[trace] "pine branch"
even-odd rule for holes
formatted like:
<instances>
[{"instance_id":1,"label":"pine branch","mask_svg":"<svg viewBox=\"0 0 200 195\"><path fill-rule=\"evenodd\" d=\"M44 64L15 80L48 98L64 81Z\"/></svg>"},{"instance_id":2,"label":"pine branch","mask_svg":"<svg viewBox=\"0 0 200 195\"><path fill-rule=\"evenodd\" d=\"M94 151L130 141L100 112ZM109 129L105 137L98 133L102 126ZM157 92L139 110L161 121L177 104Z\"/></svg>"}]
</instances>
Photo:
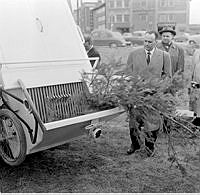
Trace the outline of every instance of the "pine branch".
<instances>
[{"instance_id":1,"label":"pine branch","mask_svg":"<svg viewBox=\"0 0 200 195\"><path fill-rule=\"evenodd\" d=\"M198 138L200 138L200 136L195 134L194 132L182 123L179 122L171 116L169 116L166 114L160 113L169 120L176 124L180 126L185 130L192 134L193 135ZM193 126L198 129L200 130L200 128L195 126L191 123L189 124L189 122L185 121L183 122L187 122L189 125Z\"/></svg>"},{"instance_id":2,"label":"pine branch","mask_svg":"<svg viewBox=\"0 0 200 195\"><path fill-rule=\"evenodd\" d=\"M180 162L175 147L177 143L173 143L173 139L175 139L175 133L178 133L180 138L186 143L195 144L195 140L190 138L200 138L199 131L200 133L200 128L185 120L177 117L175 113L178 102L175 96L176 92L183 88L185 86L185 82L182 77L182 75L175 75L172 81L168 78L158 78L150 71L145 71L139 75L132 73L131 74L122 71L117 73L114 69L112 64L103 64L100 71L94 73L92 82L91 83L89 77L84 78L90 83L91 93L88 97L88 103L95 108L104 109L110 108L118 106L123 106L128 113L129 123L133 123L134 127L138 130L137 134L138 138L140 136L139 125L136 116L141 116L142 121L148 120L151 115L156 114L156 116L161 117L162 121L166 121L172 125L171 127L167 126L164 124L160 130L168 135L168 150L169 160L171 160L172 164L175 162L182 173L185 174L185 169ZM191 135L194 137L189 137L186 135ZM167 132L163 130L167 128ZM187 144L181 146L183 147ZM169 153L172 152L172 155Z\"/></svg>"}]
</instances>

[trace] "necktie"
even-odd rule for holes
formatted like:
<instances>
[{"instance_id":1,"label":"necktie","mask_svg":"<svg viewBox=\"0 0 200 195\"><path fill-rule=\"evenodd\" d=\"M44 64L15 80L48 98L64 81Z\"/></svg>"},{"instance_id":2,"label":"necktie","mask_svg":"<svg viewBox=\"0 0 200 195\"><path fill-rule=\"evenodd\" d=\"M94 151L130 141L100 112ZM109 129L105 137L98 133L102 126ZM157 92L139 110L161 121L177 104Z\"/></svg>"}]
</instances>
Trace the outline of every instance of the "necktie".
<instances>
[{"instance_id":1,"label":"necktie","mask_svg":"<svg viewBox=\"0 0 200 195\"><path fill-rule=\"evenodd\" d=\"M148 50L147 55L147 60L146 58L147 61L148 66L150 62L150 54L151 54Z\"/></svg>"}]
</instances>

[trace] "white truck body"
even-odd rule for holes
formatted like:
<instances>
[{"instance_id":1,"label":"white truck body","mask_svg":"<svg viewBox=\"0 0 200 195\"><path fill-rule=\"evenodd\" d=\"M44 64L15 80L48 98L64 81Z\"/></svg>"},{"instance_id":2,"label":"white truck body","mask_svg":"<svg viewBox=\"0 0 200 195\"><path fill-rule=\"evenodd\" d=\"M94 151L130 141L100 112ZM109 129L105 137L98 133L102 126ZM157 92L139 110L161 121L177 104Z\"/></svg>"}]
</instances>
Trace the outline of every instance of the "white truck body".
<instances>
[{"instance_id":1,"label":"white truck body","mask_svg":"<svg viewBox=\"0 0 200 195\"><path fill-rule=\"evenodd\" d=\"M85 127L96 121L107 120L118 115L124 111L118 108L82 115L83 107L79 108L73 99L68 102L67 95L76 96L80 91L83 95L83 89L81 71L90 72L92 68L70 9L66 0L0 0L0 84L3 90L2 94L2 105L17 116L22 125L26 140L26 154L29 154L65 143L82 135L86 132ZM48 121L49 114L47 102L50 102L50 105L57 114L58 119L55 121ZM4 159L7 163L13 165L19 164L22 160L16 161L12 159L9 161ZM0 135L0 142L6 139ZM32 140L31 133L33 138L35 136L35 141Z\"/></svg>"}]
</instances>

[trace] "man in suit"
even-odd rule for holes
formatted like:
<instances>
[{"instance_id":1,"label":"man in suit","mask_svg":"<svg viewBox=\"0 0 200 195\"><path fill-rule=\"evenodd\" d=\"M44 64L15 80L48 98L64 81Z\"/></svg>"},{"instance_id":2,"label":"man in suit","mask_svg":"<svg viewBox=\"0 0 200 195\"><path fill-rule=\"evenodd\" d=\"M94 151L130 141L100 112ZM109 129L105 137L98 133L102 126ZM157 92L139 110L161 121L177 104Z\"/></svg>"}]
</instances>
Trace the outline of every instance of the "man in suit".
<instances>
[{"instance_id":1,"label":"man in suit","mask_svg":"<svg viewBox=\"0 0 200 195\"><path fill-rule=\"evenodd\" d=\"M171 66L170 55L166 52L156 48L158 34L154 31L146 32L144 39L144 47L136 49L129 54L127 62L128 69L130 73L132 72L140 76L145 71L151 71L155 76L159 78L166 77L171 77L172 75L171 70ZM154 144L157 138L158 131L162 124L161 118L158 113L152 112L143 121L143 117L138 114L137 118L140 128L140 130L144 129L145 134L148 139L145 139L145 145L147 149L147 155L150 156L154 153ZM137 130L135 122L131 117L129 121L130 136L132 144L130 148L127 152L128 154L132 154L141 147L141 142Z\"/></svg>"},{"instance_id":2,"label":"man in suit","mask_svg":"<svg viewBox=\"0 0 200 195\"><path fill-rule=\"evenodd\" d=\"M91 37L87 36L86 38L85 36L85 42L84 44L88 57L98 57L99 59L97 66L100 64L101 57L99 53L95 48L93 45ZM95 61L95 60L90 60L91 65L93 68Z\"/></svg>"},{"instance_id":3,"label":"man in suit","mask_svg":"<svg viewBox=\"0 0 200 195\"><path fill-rule=\"evenodd\" d=\"M161 42L157 44L157 48L158 48L169 53L171 58L172 73L172 77L176 72L183 73L184 71L184 52L183 48L182 48L174 43L173 40L174 36L176 35L176 31L171 27L169 26L165 26L167 27L163 27L159 32L159 33L161 36L162 40Z\"/></svg>"}]
</instances>

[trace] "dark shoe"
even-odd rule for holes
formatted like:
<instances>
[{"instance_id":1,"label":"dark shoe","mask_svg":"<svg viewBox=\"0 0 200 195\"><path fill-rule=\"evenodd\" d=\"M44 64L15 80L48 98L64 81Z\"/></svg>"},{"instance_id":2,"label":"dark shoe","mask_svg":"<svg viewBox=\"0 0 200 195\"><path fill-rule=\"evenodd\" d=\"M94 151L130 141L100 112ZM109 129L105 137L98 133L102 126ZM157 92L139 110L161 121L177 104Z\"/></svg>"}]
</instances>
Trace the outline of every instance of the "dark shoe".
<instances>
[{"instance_id":1,"label":"dark shoe","mask_svg":"<svg viewBox=\"0 0 200 195\"><path fill-rule=\"evenodd\" d=\"M131 148L127 150L127 154L130 155L134 153L137 149L135 149Z\"/></svg>"}]
</instances>

